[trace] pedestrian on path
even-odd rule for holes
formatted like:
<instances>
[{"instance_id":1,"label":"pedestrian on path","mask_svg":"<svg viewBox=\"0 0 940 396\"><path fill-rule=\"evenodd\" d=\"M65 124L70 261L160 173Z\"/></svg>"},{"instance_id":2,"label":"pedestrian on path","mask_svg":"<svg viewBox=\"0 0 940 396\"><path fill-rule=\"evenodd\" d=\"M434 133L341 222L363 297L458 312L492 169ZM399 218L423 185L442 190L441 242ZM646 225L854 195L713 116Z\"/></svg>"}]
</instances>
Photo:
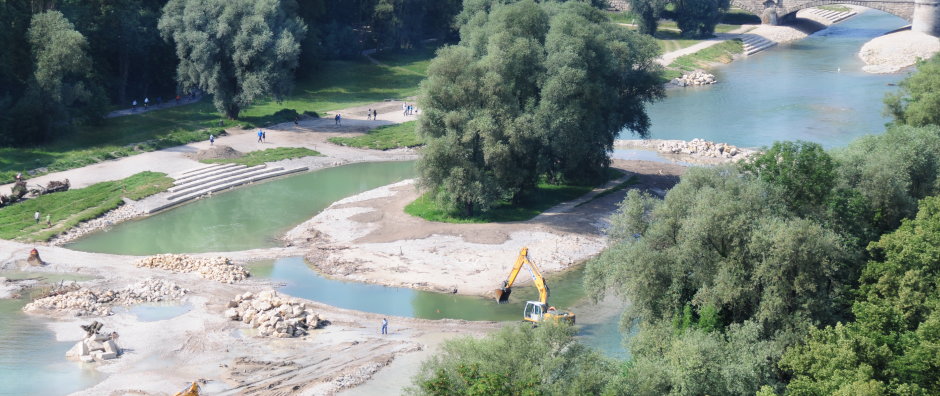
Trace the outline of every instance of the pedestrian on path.
<instances>
[{"instance_id":1,"label":"pedestrian on path","mask_svg":"<svg viewBox=\"0 0 940 396\"><path fill-rule=\"evenodd\" d=\"M335 119L335 125L339 126L340 124L341 126L341 116L340 114L336 114Z\"/></svg>"},{"instance_id":2,"label":"pedestrian on path","mask_svg":"<svg viewBox=\"0 0 940 396\"><path fill-rule=\"evenodd\" d=\"M373 120L377 120L377 109L373 109Z\"/></svg>"},{"instance_id":3,"label":"pedestrian on path","mask_svg":"<svg viewBox=\"0 0 940 396\"><path fill-rule=\"evenodd\" d=\"M382 334L388 334L387 327L388 329L388 322L386 318L383 318L382 322L381 333Z\"/></svg>"},{"instance_id":4,"label":"pedestrian on path","mask_svg":"<svg viewBox=\"0 0 940 396\"><path fill-rule=\"evenodd\" d=\"M34 214L34 218L36 223L38 224L40 219L40 212L38 211L37 210Z\"/></svg>"},{"instance_id":5,"label":"pedestrian on path","mask_svg":"<svg viewBox=\"0 0 940 396\"><path fill-rule=\"evenodd\" d=\"M175 98L177 106L178 105L180 104L181 97L178 93Z\"/></svg>"},{"instance_id":6,"label":"pedestrian on path","mask_svg":"<svg viewBox=\"0 0 940 396\"><path fill-rule=\"evenodd\" d=\"M149 106L149 97L145 97L144 101L144 105L145 109Z\"/></svg>"},{"instance_id":7,"label":"pedestrian on path","mask_svg":"<svg viewBox=\"0 0 940 396\"><path fill-rule=\"evenodd\" d=\"M263 132L260 128L257 133L258 138L258 142L262 144Z\"/></svg>"},{"instance_id":8,"label":"pedestrian on path","mask_svg":"<svg viewBox=\"0 0 940 396\"><path fill-rule=\"evenodd\" d=\"M262 142L264 142L266 141L266 131L263 131L262 129L262 136L261 134Z\"/></svg>"},{"instance_id":9,"label":"pedestrian on path","mask_svg":"<svg viewBox=\"0 0 940 396\"><path fill-rule=\"evenodd\" d=\"M136 98L134 101L133 99L132 106L132 111L136 111L137 102Z\"/></svg>"},{"instance_id":10,"label":"pedestrian on path","mask_svg":"<svg viewBox=\"0 0 940 396\"><path fill-rule=\"evenodd\" d=\"M370 107L367 111L367 120L371 120L372 113L372 109Z\"/></svg>"},{"instance_id":11,"label":"pedestrian on path","mask_svg":"<svg viewBox=\"0 0 940 396\"><path fill-rule=\"evenodd\" d=\"M210 134L209 136L210 146L214 145L214 142L215 138L213 134Z\"/></svg>"},{"instance_id":12,"label":"pedestrian on path","mask_svg":"<svg viewBox=\"0 0 940 396\"><path fill-rule=\"evenodd\" d=\"M51 216L52 215L48 214L46 216L46 222L47 226L51 226Z\"/></svg>"}]
</instances>

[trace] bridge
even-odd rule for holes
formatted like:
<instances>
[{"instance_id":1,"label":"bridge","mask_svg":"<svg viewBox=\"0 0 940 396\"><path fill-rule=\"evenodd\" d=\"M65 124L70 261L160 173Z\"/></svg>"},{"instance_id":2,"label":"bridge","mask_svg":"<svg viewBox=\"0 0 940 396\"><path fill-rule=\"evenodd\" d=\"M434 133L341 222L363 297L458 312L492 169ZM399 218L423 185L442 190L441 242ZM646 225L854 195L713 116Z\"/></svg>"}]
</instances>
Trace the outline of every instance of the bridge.
<instances>
[{"instance_id":1,"label":"bridge","mask_svg":"<svg viewBox=\"0 0 940 396\"><path fill-rule=\"evenodd\" d=\"M848 4L861 6L879 10L898 16L912 23L912 30L925 33L940 38L940 0L731 0L732 5L759 16L763 23L776 25L787 21L795 17L795 13L802 9L827 5Z\"/></svg>"}]
</instances>

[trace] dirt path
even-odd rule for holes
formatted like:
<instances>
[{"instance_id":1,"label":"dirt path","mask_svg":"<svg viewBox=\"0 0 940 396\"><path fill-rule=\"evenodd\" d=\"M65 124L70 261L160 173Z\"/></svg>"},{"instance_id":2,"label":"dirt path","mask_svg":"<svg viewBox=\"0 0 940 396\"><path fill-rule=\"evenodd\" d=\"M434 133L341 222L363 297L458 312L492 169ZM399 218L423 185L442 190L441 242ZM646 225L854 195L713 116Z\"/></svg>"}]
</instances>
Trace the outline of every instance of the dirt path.
<instances>
[{"instance_id":1,"label":"dirt path","mask_svg":"<svg viewBox=\"0 0 940 396\"><path fill-rule=\"evenodd\" d=\"M380 151L359 149L329 144L326 139L336 136L358 135L378 126L401 122L405 117L400 114L401 102L383 102L384 107L376 106L379 110L379 120L365 120L364 105L361 119L354 114L359 108L339 111L346 114L341 126L336 126L333 120L325 118L301 121L299 125L284 123L265 129L267 138L265 143L257 143L256 130L229 129L230 136L217 137L216 144L229 146L241 152L248 152L278 147L304 147L321 152L325 156L313 160L311 169L353 162L398 160L415 158L415 152L407 150ZM122 179L143 171L161 172L173 176L190 169L205 165L189 158L191 154L210 147L208 140L98 163L84 167L48 174L27 180L29 185L45 184L52 180L70 179L72 188L82 188L100 182ZM0 185L0 191L8 191L13 184Z\"/></svg>"}]
</instances>

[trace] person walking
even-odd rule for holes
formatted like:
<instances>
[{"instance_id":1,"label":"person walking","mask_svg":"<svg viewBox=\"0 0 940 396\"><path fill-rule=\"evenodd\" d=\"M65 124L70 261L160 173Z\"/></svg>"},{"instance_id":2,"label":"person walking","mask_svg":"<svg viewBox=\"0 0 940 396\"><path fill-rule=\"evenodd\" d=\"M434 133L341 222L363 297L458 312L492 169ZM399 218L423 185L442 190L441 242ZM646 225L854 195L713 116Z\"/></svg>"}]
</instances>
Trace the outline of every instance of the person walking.
<instances>
[{"instance_id":1,"label":"person walking","mask_svg":"<svg viewBox=\"0 0 940 396\"><path fill-rule=\"evenodd\" d=\"M381 334L388 334L387 327L388 329L388 322L386 318L383 318L382 321Z\"/></svg>"},{"instance_id":2,"label":"person walking","mask_svg":"<svg viewBox=\"0 0 940 396\"><path fill-rule=\"evenodd\" d=\"M181 97L178 93L175 98L176 104L179 105L180 103Z\"/></svg>"},{"instance_id":3,"label":"person walking","mask_svg":"<svg viewBox=\"0 0 940 396\"><path fill-rule=\"evenodd\" d=\"M257 133L258 141L258 143L262 143L263 132L260 128Z\"/></svg>"},{"instance_id":4,"label":"person walking","mask_svg":"<svg viewBox=\"0 0 940 396\"><path fill-rule=\"evenodd\" d=\"M133 100L132 105L132 111L136 111L137 101L138 100Z\"/></svg>"},{"instance_id":5,"label":"person walking","mask_svg":"<svg viewBox=\"0 0 940 396\"><path fill-rule=\"evenodd\" d=\"M262 142L266 142L266 131L263 131L262 129L262 136L261 134Z\"/></svg>"},{"instance_id":6,"label":"person walking","mask_svg":"<svg viewBox=\"0 0 940 396\"><path fill-rule=\"evenodd\" d=\"M377 120L377 109L373 109L373 120Z\"/></svg>"},{"instance_id":7,"label":"person walking","mask_svg":"<svg viewBox=\"0 0 940 396\"><path fill-rule=\"evenodd\" d=\"M335 119L335 125L339 126L340 124L341 126L341 116L340 114L336 114Z\"/></svg>"},{"instance_id":8,"label":"person walking","mask_svg":"<svg viewBox=\"0 0 940 396\"><path fill-rule=\"evenodd\" d=\"M215 138L213 134L210 134L209 136L210 146L214 145L214 142Z\"/></svg>"},{"instance_id":9,"label":"person walking","mask_svg":"<svg viewBox=\"0 0 940 396\"><path fill-rule=\"evenodd\" d=\"M149 105L149 97L145 97L144 102L144 108L146 109Z\"/></svg>"},{"instance_id":10,"label":"person walking","mask_svg":"<svg viewBox=\"0 0 940 396\"><path fill-rule=\"evenodd\" d=\"M367 111L367 120L371 120L372 110L370 107Z\"/></svg>"},{"instance_id":11,"label":"person walking","mask_svg":"<svg viewBox=\"0 0 940 396\"><path fill-rule=\"evenodd\" d=\"M51 226L51 216L52 215L48 214L46 216L46 222L47 226Z\"/></svg>"},{"instance_id":12,"label":"person walking","mask_svg":"<svg viewBox=\"0 0 940 396\"><path fill-rule=\"evenodd\" d=\"M40 220L40 213L41 212L37 211L34 213L34 217L36 224L38 224Z\"/></svg>"}]
</instances>

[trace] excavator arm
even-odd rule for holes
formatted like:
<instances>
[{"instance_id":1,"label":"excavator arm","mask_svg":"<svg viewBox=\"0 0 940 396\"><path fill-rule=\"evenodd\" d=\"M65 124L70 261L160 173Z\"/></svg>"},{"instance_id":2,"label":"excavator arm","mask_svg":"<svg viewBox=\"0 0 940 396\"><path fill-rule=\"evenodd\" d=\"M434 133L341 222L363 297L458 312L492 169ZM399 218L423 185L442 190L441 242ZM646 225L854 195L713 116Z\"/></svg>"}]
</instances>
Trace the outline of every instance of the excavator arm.
<instances>
[{"instance_id":1,"label":"excavator arm","mask_svg":"<svg viewBox=\"0 0 940 396\"><path fill-rule=\"evenodd\" d=\"M498 303L502 303L507 302L511 293L511 289L521 269L527 265L526 269L528 270L539 293L539 301L544 304L547 303L549 290L539 269L533 262L529 261L527 254L527 247L523 247L506 281L504 281L502 288L496 290L496 299Z\"/></svg>"}]
</instances>

